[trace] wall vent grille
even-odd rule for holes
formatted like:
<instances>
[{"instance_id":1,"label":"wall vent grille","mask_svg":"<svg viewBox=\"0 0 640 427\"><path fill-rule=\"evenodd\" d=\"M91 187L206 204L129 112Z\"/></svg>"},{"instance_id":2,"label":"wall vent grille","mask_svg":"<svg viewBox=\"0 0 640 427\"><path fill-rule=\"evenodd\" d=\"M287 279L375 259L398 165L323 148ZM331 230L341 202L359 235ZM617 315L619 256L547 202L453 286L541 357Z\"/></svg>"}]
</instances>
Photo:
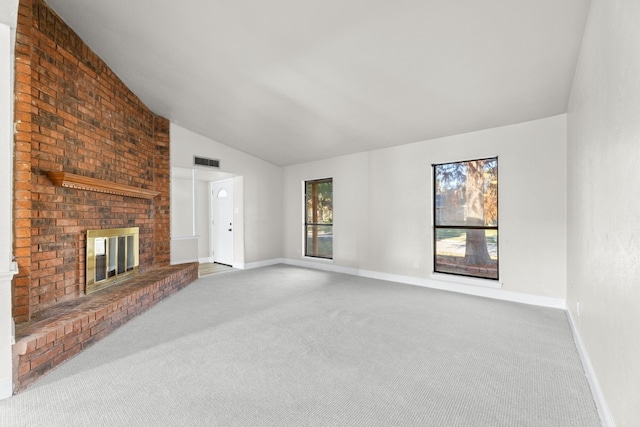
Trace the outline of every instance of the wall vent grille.
<instances>
[{"instance_id":1,"label":"wall vent grille","mask_svg":"<svg viewBox=\"0 0 640 427\"><path fill-rule=\"evenodd\" d=\"M216 159L211 159L195 156L194 157L194 165L204 166L208 167L219 168L220 166L220 160Z\"/></svg>"}]
</instances>

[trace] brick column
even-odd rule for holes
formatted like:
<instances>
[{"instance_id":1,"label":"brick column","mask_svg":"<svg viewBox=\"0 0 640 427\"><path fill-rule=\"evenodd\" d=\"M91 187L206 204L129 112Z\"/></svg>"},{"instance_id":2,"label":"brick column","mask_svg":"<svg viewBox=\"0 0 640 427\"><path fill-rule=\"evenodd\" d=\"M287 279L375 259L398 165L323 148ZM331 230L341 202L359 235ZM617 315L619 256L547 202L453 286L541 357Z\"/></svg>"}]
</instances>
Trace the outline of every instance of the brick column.
<instances>
[{"instance_id":1,"label":"brick column","mask_svg":"<svg viewBox=\"0 0 640 427\"><path fill-rule=\"evenodd\" d=\"M154 178L155 190L161 192L154 200L155 214L154 212L155 230L155 264L159 266L170 265L170 124L169 120L156 115L154 126L155 159L154 163L155 169Z\"/></svg>"}]
</instances>

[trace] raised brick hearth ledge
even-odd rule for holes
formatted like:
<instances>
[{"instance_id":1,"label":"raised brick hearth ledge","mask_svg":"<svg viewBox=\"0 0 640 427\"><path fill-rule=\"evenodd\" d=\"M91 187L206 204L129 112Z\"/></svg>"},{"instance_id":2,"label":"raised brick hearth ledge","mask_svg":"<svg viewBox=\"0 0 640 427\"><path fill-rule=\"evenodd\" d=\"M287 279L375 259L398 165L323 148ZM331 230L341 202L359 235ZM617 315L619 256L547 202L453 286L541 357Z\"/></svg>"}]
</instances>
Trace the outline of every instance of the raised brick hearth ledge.
<instances>
[{"instance_id":1,"label":"raised brick hearth ledge","mask_svg":"<svg viewBox=\"0 0 640 427\"><path fill-rule=\"evenodd\" d=\"M138 275L126 282L71 301L61 303L43 310L34 315L31 321L16 326L16 343L13 347L14 367L14 394L23 389L50 370L76 354L168 296L187 286L198 277L198 263L189 263L153 269Z\"/></svg>"}]
</instances>

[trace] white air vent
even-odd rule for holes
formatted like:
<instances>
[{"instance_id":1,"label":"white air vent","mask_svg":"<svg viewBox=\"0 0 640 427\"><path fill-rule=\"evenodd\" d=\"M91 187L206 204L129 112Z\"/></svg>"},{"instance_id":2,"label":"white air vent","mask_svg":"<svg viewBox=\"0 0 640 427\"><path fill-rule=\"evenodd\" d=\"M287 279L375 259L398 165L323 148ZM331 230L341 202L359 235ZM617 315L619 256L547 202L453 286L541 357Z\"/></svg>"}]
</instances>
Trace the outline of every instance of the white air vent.
<instances>
[{"instance_id":1,"label":"white air vent","mask_svg":"<svg viewBox=\"0 0 640 427\"><path fill-rule=\"evenodd\" d=\"M211 159L195 156L194 157L194 165L198 165L202 166L218 168L220 167L220 160L216 159Z\"/></svg>"}]
</instances>

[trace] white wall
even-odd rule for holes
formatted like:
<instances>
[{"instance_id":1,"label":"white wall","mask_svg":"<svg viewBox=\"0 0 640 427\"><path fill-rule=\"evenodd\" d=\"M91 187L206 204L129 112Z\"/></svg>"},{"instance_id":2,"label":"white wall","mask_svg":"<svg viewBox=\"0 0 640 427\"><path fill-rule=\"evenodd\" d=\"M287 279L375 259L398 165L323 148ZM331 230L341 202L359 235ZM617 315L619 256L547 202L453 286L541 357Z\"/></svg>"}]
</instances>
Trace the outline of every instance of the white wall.
<instances>
[{"instance_id":1,"label":"white wall","mask_svg":"<svg viewBox=\"0 0 640 427\"><path fill-rule=\"evenodd\" d=\"M171 167L193 168L193 156L197 155L202 157L220 159L220 170L221 175L218 179L225 177L234 177L234 210L236 217L234 223L234 265L241 266L245 264L257 263L280 258L282 251L282 221L281 168L190 131L171 122ZM199 212L209 205L196 200L196 217L208 216L208 212ZM197 230L199 236L208 234L208 230ZM200 180L196 175L196 180Z\"/></svg>"},{"instance_id":2,"label":"white wall","mask_svg":"<svg viewBox=\"0 0 640 427\"><path fill-rule=\"evenodd\" d=\"M209 213L210 209L210 181L206 180L195 180L195 196L196 200L195 213L197 214L195 220L198 239L197 255L198 259L204 262L212 262L212 252L210 246L210 217Z\"/></svg>"},{"instance_id":3,"label":"white wall","mask_svg":"<svg viewBox=\"0 0 640 427\"><path fill-rule=\"evenodd\" d=\"M638 0L593 0L571 97L568 118L568 305L607 405L615 424L619 426L640 426L640 197L640 9Z\"/></svg>"},{"instance_id":4,"label":"white wall","mask_svg":"<svg viewBox=\"0 0 640 427\"><path fill-rule=\"evenodd\" d=\"M171 167L171 212L173 221L171 221L171 236L181 238L195 236L196 232L195 199L196 193L195 170L188 168Z\"/></svg>"},{"instance_id":5,"label":"white wall","mask_svg":"<svg viewBox=\"0 0 640 427\"><path fill-rule=\"evenodd\" d=\"M12 353L11 348L13 336L13 325L11 313L11 280L15 272L12 263L12 211L13 199L12 195L13 147L13 112L14 50L15 31L17 15L17 0L2 2L0 9L0 200L4 201L0 205L0 400L12 396Z\"/></svg>"},{"instance_id":6,"label":"white wall","mask_svg":"<svg viewBox=\"0 0 640 427\"><path fill-rule=\"evenodd\" d=\"M400 146L287 167L283 168L284 226L284 258L291 260L302 260L302 181L315 178L334 177L334 266L370 271L405 277L428 278L432 272L431 201L431 165L435 163L499 156L500 281L505 291L563 300L566 296L566 115L541 120ZM419 268L413 268L414 261L418 261ZM323 263L308 258L304 261Z\"/></svg>"},{"instance_id":7,"label":"white wall","mask_svg":"<svg viewBox=\"0 0 640 427\"><path fill-rule=\"evenodd\" d=\"M197 233L196 205L197 201L196 194L196 189L195 170L189 168L171 167L171 197L170 201L171 209L170 221L171 225L171 264L175 264L198 261L198 249L199 239Z\"/></svg>"}]
</instances>

